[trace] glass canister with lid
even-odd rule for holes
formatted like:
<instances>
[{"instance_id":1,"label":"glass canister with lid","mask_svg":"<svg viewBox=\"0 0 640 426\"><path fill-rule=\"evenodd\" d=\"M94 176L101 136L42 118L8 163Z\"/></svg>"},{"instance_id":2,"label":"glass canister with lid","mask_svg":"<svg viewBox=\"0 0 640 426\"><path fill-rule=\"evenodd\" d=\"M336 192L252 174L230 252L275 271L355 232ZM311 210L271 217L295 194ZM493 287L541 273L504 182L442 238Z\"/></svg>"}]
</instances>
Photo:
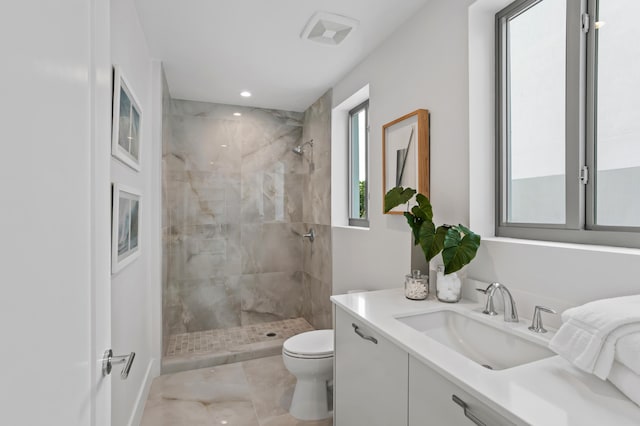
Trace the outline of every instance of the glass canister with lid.
<instances>
[{"instance_id":1,"label":"glass canister with lid","mask_svg":"<svg viewBox=\"0 0 640 426\"><path fill-rule=\"evenodd\" d=\"M411 275L406 275L405 279L404 290L406 298L412 300L422 300L426 299L429 293L428 276L422 274L420 270L413 270Z\"/></svg>"}]
</instances>

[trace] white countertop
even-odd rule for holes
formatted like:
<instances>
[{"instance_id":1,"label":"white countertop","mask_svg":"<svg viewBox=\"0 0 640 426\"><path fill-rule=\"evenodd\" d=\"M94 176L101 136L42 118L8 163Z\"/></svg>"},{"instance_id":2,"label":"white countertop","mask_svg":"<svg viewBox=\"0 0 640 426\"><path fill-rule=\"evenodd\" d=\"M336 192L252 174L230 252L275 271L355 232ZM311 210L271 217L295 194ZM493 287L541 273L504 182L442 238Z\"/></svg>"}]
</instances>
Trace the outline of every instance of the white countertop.
<instances>
[{"instance_id":1,"label":"white countertop","mask_svg":"<svg viewBox=\"0 0 640 426\"><path fill-rule=\"evenodd\" d=\"M546 344L553 333L540 336L528 331L528 321L521 318L519 324L504 323L502 314L492 318L481 314L479 303L462 301L456 304L440 303L432 297L425 301L413 301L406 299L402 288L396 289L331 296L332 302L352 314L418 359L504 416L519 423L546 426L586 426L591 425L640 426L640 408L628 399L610 383L576 369L567 361L557 355L527 364L503 370L489 370L459 354L453 350L399 321L395 317L446 309L469 312L483 322L491 322L500 327L510 328L519 336Z\"/></svg>"}]
</instances>

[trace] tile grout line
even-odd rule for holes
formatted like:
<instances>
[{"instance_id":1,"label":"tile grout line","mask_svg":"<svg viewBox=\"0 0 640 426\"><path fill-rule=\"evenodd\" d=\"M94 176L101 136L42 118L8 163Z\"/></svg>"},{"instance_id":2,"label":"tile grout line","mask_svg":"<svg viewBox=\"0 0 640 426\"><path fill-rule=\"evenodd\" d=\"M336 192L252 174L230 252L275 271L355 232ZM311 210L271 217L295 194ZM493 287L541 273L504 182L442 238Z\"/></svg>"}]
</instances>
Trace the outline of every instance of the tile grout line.
<instances>
[{"instance_id":1,"label":"tile grout line","mask_svg":"<svg viewBox=\"0 0 640 426\"><path fill-rule=\"evenodd\" d=\"M255 405L253 388L249 380L245 367L245 361L244 361L240 363L241 365L241 369L242 371L248 386L249 386L249 391L251 399L251 402L254 414L259 426L263 426L263 424L261 420L258 415Z\"/></svg>"}]
</instances>

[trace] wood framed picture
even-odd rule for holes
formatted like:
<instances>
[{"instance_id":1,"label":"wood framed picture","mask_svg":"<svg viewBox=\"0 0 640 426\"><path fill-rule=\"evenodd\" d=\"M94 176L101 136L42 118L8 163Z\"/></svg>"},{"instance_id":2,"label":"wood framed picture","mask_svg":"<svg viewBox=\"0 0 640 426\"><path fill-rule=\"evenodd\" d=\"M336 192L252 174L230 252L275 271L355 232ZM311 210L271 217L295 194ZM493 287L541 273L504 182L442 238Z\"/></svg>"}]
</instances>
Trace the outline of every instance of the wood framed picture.
<instances>
[{"instance_id":1,"label":"wood framed picture","mask_svg":"<svg viewBox=\"0 0 640 426\"><path fill-rule=\"evenodd\" d=\"M383 162L383 197L391 189L398 186L411 187L429 198L429 112L422 108L383 125L382 132ZM401 214L406 210L404 206L398 206L386 214Z\"/></svg>"},{"instance_id":2,"label":"wood framed picture","mask_svg":"<svg viewBox=\"0 0 640 426\"><path fill-rule=\"evenodd\" d=\"M136 259L140 254L140 205L141 195L137 190L118 184L113 184L112 203L112 273L117 273Z\"/></svg>"},{"instance_id":3,"label":"wood framed picture","mask_svg":"<svg viewBox=\"0 0 640 426\"><path fill-rule=\"evenodd\" d=\"M125 164L137 171L140 171L140 155L142 112L139 104L131 88L123 74L120 66L115 65L113 71L113 112L112 135L112 155Z\"/></svg>"}]
</instances>

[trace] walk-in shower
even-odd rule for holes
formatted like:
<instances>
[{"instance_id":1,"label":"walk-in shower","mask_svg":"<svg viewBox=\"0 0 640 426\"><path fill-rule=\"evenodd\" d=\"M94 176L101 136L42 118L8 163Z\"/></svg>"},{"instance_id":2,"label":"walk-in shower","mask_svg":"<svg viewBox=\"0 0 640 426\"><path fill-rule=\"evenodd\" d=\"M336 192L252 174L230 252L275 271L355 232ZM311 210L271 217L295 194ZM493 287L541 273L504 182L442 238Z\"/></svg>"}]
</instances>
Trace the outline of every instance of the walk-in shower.
<instances>
[{"instance_id":1,"label":"walk-in shower","mask_svg":"<svg viewBox=\"0 0 640 426\"><path fill-rule=\"evenodd\" d=\"M315 216L329 217L328 191L330 175L323 172L329 170L329 121L310 114L245 107L239 119L232 114L239 108L219 104L163 99L163 267L163 350L162 371L166 373L279 354L285 339L302 332L331 326L330 285L330 233L327 218L321 225ZM324 130L315 140L321 146L323 173L316 172L297 156L280 155L291 149L298 155L309 154L314 142L309 132L311 128ZM313 251L303 234L313 226L316 239ZM325 97L320 111L328 111L329 98ZM312 199L302 194L316 194Z\"/></svg>"}]
</instances>

